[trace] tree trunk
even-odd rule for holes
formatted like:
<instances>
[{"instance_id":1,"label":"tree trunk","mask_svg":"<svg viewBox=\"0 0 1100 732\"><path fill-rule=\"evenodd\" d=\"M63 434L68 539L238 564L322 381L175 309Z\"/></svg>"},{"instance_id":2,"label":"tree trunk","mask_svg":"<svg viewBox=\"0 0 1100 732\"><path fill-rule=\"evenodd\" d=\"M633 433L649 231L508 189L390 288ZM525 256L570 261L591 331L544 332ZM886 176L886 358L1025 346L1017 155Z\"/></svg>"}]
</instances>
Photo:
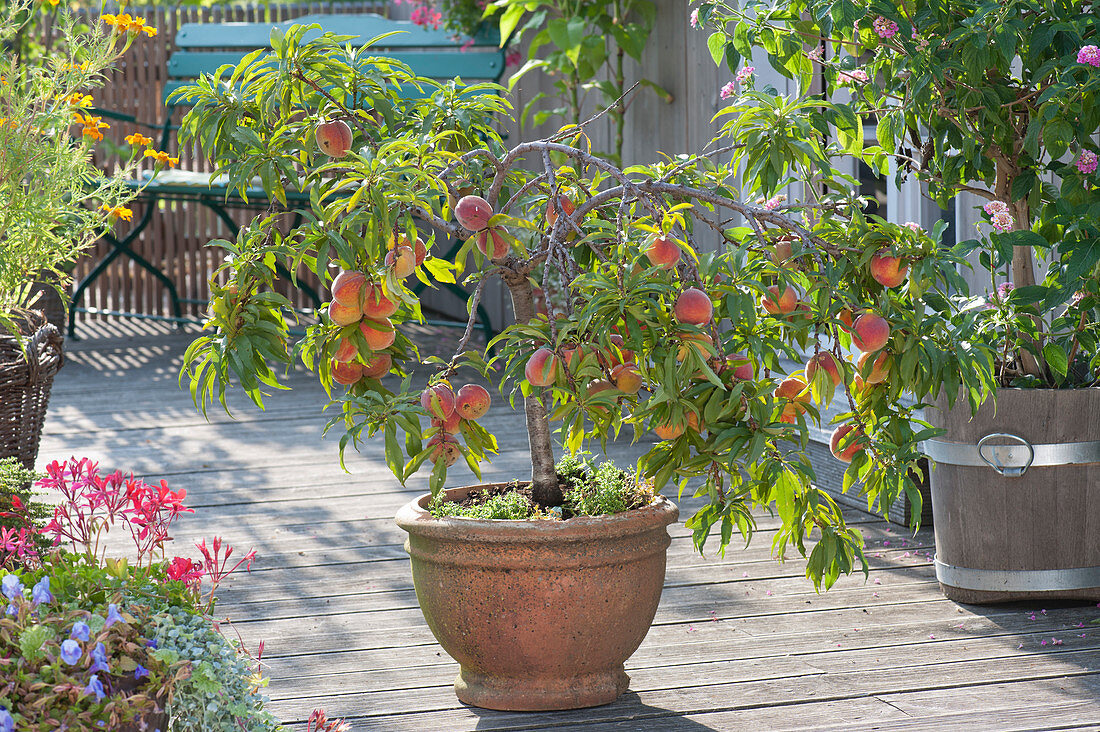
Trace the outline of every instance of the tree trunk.
<instances>
[{"instance_id":1,"label":"tree trunk","mask_svg":"<svg viewBox=\"0 0 1100 732\"><path fill-rule=\"evenodd\" d=\"M553 447L547 411L537 392L526 397L524 403L532 468L532 491L534 500L541 506L561 505L563 498L558 482L554 464ZM502 279L509 289L516 323L527 323L536 316L532 285L525 272L516 271L502 264Z\"/></svg>"},{"instance_id":2,"label":"tree trunk","mask_svg":"<svg viewBox=\"0 0 1100 732\"><path fill-rule=\"evenodd\" d=\"M1030 230L1030 213L1027 199L1011 200L1011 192L1013 180L1019 172L1011 162L1003 157L996 157L997 175L995 193L1000 200L1008 204L1017 230ZM1015 287L1024 287L1036 284L1034 270L1034 258L1031 246L1015 246L1013 252L1011 271L1012 280ZM1020 360L1020 364L1025 373L1042 378L1044 368L1032 353L1020 348L1017 352ZM1042 333L1043 325L1041 318L1034 318L1037 331Z\"/></svg>"}]
</instances>

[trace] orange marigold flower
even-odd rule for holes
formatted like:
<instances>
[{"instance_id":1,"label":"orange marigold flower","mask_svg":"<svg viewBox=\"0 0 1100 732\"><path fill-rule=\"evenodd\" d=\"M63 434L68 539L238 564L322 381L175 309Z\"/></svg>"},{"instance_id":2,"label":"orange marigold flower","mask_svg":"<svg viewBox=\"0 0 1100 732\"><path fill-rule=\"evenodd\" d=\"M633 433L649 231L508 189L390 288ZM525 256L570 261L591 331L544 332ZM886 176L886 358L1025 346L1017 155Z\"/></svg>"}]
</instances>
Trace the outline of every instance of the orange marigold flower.
<instances>
[{"instance_id":1,"label":"orange marigold flower","mask_svg":"<svg viewBox=\"0 0 1100 732\"><path fill-rule=\"evenodd\" d=\"M157 28L150 26L144 26L141 30L150 38L157 36Z\"/></svg>"},{"instance_id":2,"label":"orange marigold flower","mask_svg":"<svg viewBox=\"0 0 1100 732\"><path fill-rule=\"evenodd\" d=\"M107 212L109 218L114 219L121 219L128 222L132 220L132 211L125 207L120 206L112 207L106 204L101 204L100 210Z\"/></svg>"},{"instance_id":3,"label":"orange marigold flower","mask_svg":"<svg viewBox=\"0 0 1100 732\"><path fill-rule=\"evenodd\" d=\"M67 100L70 105L75 107L82 108L87 107L93 104L93 100L92 96L83 94L79 92L76 92L69 96Z\"/></svg>"},{"instance_id":4,"label":"orange marigold flower","mask_svg":"<svg viewBox=\"0 0 1100 732\"><path fill-rule=\"evenodd\" d=\"M149 149L144 152L144 157L154 157L157 163L172 166L177 165L179 161L179 157L170 157L167 152L157 151Z\"/></svg>"},{"instance_id":5,"label":"orange marigold flower","mask_svg":"<svg viewBox=\"0 0 1100 732\"><path fill-rule=\"evenodd\" d=\"M144 136L140 133L133 133L135 134L128 135L124 138L126 142L132 145L139 145L144 146L152 143L152 138Z\"/></svg>"}]
</instances>

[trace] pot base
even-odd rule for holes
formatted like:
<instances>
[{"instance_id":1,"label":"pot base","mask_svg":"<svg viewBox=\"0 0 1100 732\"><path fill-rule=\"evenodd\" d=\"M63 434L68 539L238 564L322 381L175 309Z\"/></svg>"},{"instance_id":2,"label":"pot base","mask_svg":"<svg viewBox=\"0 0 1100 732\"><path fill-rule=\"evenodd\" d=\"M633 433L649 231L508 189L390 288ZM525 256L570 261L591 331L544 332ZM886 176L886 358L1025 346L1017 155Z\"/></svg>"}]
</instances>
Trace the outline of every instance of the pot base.
<instances>
[{"instance_id":1,"label":"pot base","mask_svg":"<svg viewBox=\"0 0 1100 732\"><path fill-rule=\"evenodd\" d=\"M455 694L463 703L482 708L504 711L554 711L599 706L613 702L628 689L629 679L621 663L618 667L594 673L561 677L524 677L520 678L493 676L462 668L455 682Z\"/></svg>"}]
</instances>

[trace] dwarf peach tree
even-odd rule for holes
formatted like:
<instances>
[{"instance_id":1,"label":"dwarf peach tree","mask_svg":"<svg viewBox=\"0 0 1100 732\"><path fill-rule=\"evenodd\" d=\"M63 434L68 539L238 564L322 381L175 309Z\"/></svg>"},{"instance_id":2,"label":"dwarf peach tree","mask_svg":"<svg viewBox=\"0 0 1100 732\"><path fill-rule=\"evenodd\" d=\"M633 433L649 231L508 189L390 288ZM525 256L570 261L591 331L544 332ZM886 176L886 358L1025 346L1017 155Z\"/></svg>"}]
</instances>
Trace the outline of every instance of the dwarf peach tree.
<instances>
[{"instance_id":1,"label":"dwarf peach tree","mask_svg":"<svg viewBox=\"0 0 1100 732\"><path fill-rule=\"evenodd\" d=\"M203 409L235 378L259 405L265 389L280 387L275 368L297 358L316 373L342 411L343 446L381 435L388 465L403 482L431 461L430 490L442 490L449 469L461 456L473 472L496 448L495 437L475 421L488 409L489 393L475 384L456 388L459 368L474 368L522 401L526 413L534 496L543 506L559 503L552 424L567 450L629 430L637 440L652 432L660 438L640 460L638 471L658 488L674 482L706 498L704 507L689 520L699 549L716 528L723 549L738 532L751 536L754 506L774 507L783 522L773 547L780 556L789 544L810 555L809 577L827 586L862 559L862 539L815 480L807 455L808 425L841 386L850 409L833 447L871 504L885 505L911 486L908 475L927 431L896 400L904 389L923 396L947 381L978 395L989 384L990 353L968 343L974 320L947 296L961 259L931 235L864 215L851 182L833 168L839 151L822 133L847 114L835 105L757 95L707 155L681 156L625 169L591 154L583 125L507 149L492 124L508 107L489 87L460 87L417 78L401 63L342 48L336 35L301 43L302 27L274 39L272 55L253 57L184 91L194 105L183 125L238 187L247 187L256 175L276 200L290 187L311 191L302 226L281 234L272 215L258 217L234 242L224 241L226 285L216 285L207 329L186 354L192 393ZM465 280L473 313L489 277L499 277L510 292L515 322L493 341L493 353L467 350L473 317L452 359L436 359L426 390L414 386L409 372L418 355L401 326L420 317L420 304L407 285L413 276L427 283ZM332 300L293 348L288 345L288 301L270 291L277 261L308 268L331 286ZM773 145L758 176L777 174L816 192L811 202L741 202L722 155L756 166L763 144ZM464 243L452 262L436 255L455 237ZM853 344L868 352L858 367L849 360Z\"/></svg>"}]
</instances>

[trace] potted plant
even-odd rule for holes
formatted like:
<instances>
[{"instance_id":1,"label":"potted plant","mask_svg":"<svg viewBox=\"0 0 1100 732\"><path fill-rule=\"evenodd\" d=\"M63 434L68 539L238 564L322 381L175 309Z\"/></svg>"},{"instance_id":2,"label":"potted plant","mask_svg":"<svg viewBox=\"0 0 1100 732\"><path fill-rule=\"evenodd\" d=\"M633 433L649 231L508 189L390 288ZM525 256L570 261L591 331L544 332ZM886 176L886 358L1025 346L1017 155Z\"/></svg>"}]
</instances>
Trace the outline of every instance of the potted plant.
<instances>
[{"instance_id":1,"label":"potted plant","mask_svg":"<svg viewBox=\"0 0 1100 732\"><path fill-rule=\"evenodd\" d=\"M125 204L133 194L124 179L134 170L144 143L131 136L133 156L114 175L105 177L92 163L92 148L109 125L88 110L93 100L89 93L102 83L102 75L138 37L156 33L139 18L103 16L117 22L95 29L79 30L69 12L49 9L50 4L20 0L0 10L0 78L0 187L0 343L0 457L17 456L27 468L33 467L53 377L62 362L61 332L35 310L43 307L41 282L46 281L64 303L73 263L115 219L131 216ZM28 45L29 30L42 12L55 15L55 43L45 50Z\"/></svg>"},{"instance_id":2,"label":"potted plant","mask_svg":"<svg viewBox=\"0 0 1100 732\"><path fill-rule=\"evenodd\" d=\"M931 474L937 546L937 574L947 596L970 603L1046 597L1100 599L1100 547L1082 538L1095 533L1095 502L1087 476L1100 459L1100 432L1087 417L1100 405L1096 383L1098 371L1100 224L1096 134L1100 124L1100 53L1094 15L1087 6L1011 0L1007 2L830 3L788 0L747 12L716 1L697 5L698 19L710 25L716 59L725 59L733 71L754 47L766 50L776 69L796 79L821 78L827 98L849 94L857 126L876 121L878 145L865 150L863 157L886 175L885 160L893 159L900 179L914 175L941 206L964 193L983 207L976 237L961 243L962 251L974 251L990 279L986 297L975 300L982 340L996 353L996 403L988 403L975 415L953 406L958 386L948 382L926 419L945 432L925 447L938 466Z\"/></svg>"},{"instance_id":3,"label":"potted plant","mask_svg":"<svg viewBox=\"0 0 1100 732\"><path fill-rule=\"evenodd\" d=\"M168 557L164 551L175 519L193 510L184 506L186 491L173 491L162 481L156 485L116 472L105 476L91 460L74 458L64 463L52 462L34 487L49 498L49 508L30 499L25 487L35 476L11 459L0 463L0 497L6 497L6 526L0 526L0 566L4 609L0 616L0 730L109 729L127 732L157 728L179 732L218 729L276 730L280 725L265 709L257 684L259 673L217 629L212 619L216 589L224 578L241 567L250 569L255 551L231 561L234 549L216 538L196 544L200 558ZM109 557L106 548L110 533L127 532L135 543L127 558Z\"/></svg>"},{"instance_id":4,"label":"potted plant","mask_svg":"<svg viewBox=\"0 0 1100 732\"><path fill-rule=\"evenodd\" d=\"M588 152L583 125L507 149L492 124L508 107L487 85L466 89L416 78L397 61L366 57L347 63L337 35L303 43L301 25L273 38L273 55L251 57L178 93L193 106L182 127L237 186L258 175L273 197L292 185L313 192L303 226L279 234L270 216L259 216L233 241L215 241L228 255L215 276L206 332L189 347L184 366L196 404L205 411L235 380L258 405L280 384L277 370L298 359L315 371L341 412L329 424L344 431L341 449L377 439L393 474L404 483L430 462L429 491L401 510L420 605L441 643L464 666L455 688L465 702L506 709L563 708L611 701L626 687L622 663L641 640L656 608L673 508L666 499L620 500L675 484L700 496L704 505L687 521L700 551L713 532L722 552L737 532L751 537L755 507L775 510L783 523L773 543L777 557L792 548L809 557L807 575L820 587L863 565L862 540L827 493L813 485L806 425L842 386L846 405L833 439L834 454L850 463L845 481L877 505L916 490L908 477L928 434L896 398L907 387L919 394L962 382L976 402L991 382L991 349L974 341L978 319L947 296L949 286L959 286L960 252L940 246L938 234L869 217L833 161L852 152L827 143L814 130L847 126L854 117L845 105L758 93L747 78L713 153L624 168ZM435 373L413 380L416 352L401 325L419 317L419 304L405 283L414 276L427 282L471 279L473 309L489 276L499 276L511 293L515 322L482 351L469 350L470 324L452 359L429 358ZM493 379L524 408L532 471L510 498L496 485L444 490L449 468L461 459L475 475L499 443L478 419L487 411L491 394L459 369ZM269 290L278 260L308 265L332 290L332 299L293 347L288 340L289 302ZM552 423L567 453L628 432L659 437L630 473L568 457L555 468ZM609 493L625 511L605 517L571 517L593 493ZM536 676L523 677L482 639L498 635ZM453 262L430 256L435 242L448 235L467 240ZM807 181L807 201L784 201L776 191L795 178ZM583 654L585 644L611 647L618 657L594 658ZM707 234L719 240L718 252L703 253L696 241ZM785 374L781 362L811 354L806 366ZM742 202L732 191L736 183L759 202ZM624 604L640 605L628 629ZM846 348L866 354L853 364ZM734 164L714 162L732 152Z\"/></svg>"}]
</instances>

